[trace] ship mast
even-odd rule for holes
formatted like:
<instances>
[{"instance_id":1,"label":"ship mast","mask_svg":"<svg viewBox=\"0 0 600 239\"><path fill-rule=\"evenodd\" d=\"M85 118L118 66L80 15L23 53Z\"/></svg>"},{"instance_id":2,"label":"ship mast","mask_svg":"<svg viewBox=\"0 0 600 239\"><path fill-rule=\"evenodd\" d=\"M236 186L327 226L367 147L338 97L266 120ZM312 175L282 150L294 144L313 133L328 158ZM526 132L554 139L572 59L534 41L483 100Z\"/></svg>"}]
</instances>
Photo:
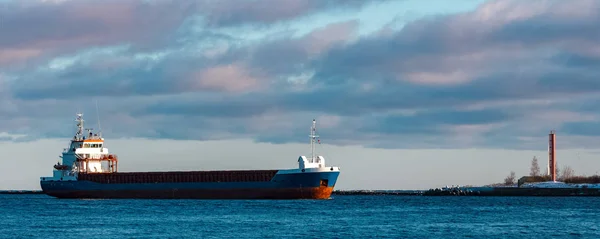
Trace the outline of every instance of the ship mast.
<instances>
[{"instance_id":1,"label":"ship mast","mask_svg":"<svg viewBox=\"0 0 600 239\"><path fill-rule=\"evenodd\" d=\"M315 147L315 140L320 136L316 135L316 121L317 120L313 119L313 123L311 129L310 139L311 147L311 163L314 163L316 158Z\"/></svg>"},{"instance_id":2,"label":"ship mast","mask_svg":"<svg viewBox=\"0 0 600 239\"><path fill-rule=\"evenodd\" d=\"M78 130L75 136L75 138L77 141L82 140L83 136L84 126L83 114L82 113L78 113L76 118L77 126Z\"/></svg>"}]
</instances>

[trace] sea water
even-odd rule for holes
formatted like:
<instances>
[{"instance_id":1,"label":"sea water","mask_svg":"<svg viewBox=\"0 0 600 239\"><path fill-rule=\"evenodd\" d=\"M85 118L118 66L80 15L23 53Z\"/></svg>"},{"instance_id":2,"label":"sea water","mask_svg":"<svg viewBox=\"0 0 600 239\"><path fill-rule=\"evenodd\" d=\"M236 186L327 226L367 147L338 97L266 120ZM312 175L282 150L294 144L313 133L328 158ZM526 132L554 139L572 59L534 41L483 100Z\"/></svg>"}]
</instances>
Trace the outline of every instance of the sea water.
<instances>
[{"instance_id":1,"label":"sea water","mask_svg":"<svg viewBox=\"0 0 600 239\"><path fill-rule=\"evenodd\" d=\"M57 199L42 195L0 195L0 238L227 238L487 238L600 238L600 198L586 197L437 197L413 196L334 196L329 200L85 200Z\"/></svg>"}]
</instances>

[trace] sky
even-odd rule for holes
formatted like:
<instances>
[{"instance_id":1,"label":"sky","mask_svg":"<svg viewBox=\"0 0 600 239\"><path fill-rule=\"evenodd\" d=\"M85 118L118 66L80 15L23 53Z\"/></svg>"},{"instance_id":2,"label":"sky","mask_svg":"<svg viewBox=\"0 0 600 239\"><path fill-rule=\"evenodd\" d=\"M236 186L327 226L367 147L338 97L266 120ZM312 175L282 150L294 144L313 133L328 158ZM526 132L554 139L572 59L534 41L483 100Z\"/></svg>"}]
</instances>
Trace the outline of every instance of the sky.
<instances>
[{"instance_id":1,"label":"sky","mask_svg":"<svg viewBox=\"0 0 600 239\"><path fill-rule=\"evenodd\" d=\"M332 165L342 167L337 189L425 189L450 185L480 185L501 182L513 170L519 177L528 174L531 157L536 156L546 170L548 132L556 129L558 166L570 165L577 174L594 175L600 170L600 114L600 1L590 0L487 0L247 0L194 1L140 0L0 0L0 153L0 189L39 189L39 177L52 175L52 166L75 132L75 113L83 112L88 127L100 128L110 151L120 156L120 171L142 171L228 169L280 169L297 167L297 156L310 154L308 135L312 119L316 119L322 144L316 150Z\"/></svg>"}]
</instances>

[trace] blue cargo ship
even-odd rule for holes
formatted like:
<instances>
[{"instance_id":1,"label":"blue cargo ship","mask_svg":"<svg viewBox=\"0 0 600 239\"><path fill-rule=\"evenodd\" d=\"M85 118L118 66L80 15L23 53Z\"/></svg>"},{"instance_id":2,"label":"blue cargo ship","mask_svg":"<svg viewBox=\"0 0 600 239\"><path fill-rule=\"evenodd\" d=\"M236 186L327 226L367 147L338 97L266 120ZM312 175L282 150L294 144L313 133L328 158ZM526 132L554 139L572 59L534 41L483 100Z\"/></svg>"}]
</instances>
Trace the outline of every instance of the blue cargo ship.
<instances>
[{"instance_id":1,"label":"blue cargo ship","mask_svg":"<svg viewBox=\"0 0 600 239\"><path fill-rule=\"evenodd\" d=\"M188 199L329 199L340 174L340 167L326 166L324 157L316 155L315 146L320 141L316 132L316 123L314 119L310 132L311 157L299 156L297 168L276 170L231 170L209 171L175 171L153 172L118 172L118 157L114 154L110 154L105 146L101 133L95 135L89 128L84 135L83 114L77 114L77 132L71 140L70 147L64 150L61 157L62 161L53 166L53 177L40 177L41 190L46 194L58 198L95 198L100 199L117 198Z\"/></svg>"}]
</instances>

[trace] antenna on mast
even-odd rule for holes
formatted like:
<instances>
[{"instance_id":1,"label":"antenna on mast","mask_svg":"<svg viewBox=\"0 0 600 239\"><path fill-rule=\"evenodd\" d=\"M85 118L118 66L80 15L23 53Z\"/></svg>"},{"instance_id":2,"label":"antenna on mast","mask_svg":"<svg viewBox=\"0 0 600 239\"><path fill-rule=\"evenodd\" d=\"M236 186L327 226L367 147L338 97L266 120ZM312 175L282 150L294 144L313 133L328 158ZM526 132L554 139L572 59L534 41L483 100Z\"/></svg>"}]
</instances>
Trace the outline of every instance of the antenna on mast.
<instances>
[{"instance_id":1,"label":"antenna on mast","mask_svg":"<svg viewBox=\"0 0 600 239\"><path fill-rule=\"evenodd\" d=\"M77 126L78 130L75 137L76 137L77 140L81 140L83 136L84 125L83 114L81 113L77 113L77 119L76 117Z\"/></svg>"},{"instance_id":2,"label":"antenna on mast","mask_svg":"<svg viewBox=\"0 0 600 239\"><path fill-rule=\"evenodd\" d=\"M316 135L316 121L317 120L313 119L313 123L311 129L310 139L311 147L311 163L314 163L316 158L315 149L315 139L316 141L319 137L320 136Z\"/></svg>"},{"instance_id":3,"label":"antenna on mast","mask_svg":"<svg viewBox=\"0 0 600 239\"><path fill-rule=\"evenodd\" d=\"M102 138L102 133L100 124L100 120L98 106L98 100L96 100L96 109L97 117L98 133L98 137L101 138Z\"/></svg>"}]
</instances>

